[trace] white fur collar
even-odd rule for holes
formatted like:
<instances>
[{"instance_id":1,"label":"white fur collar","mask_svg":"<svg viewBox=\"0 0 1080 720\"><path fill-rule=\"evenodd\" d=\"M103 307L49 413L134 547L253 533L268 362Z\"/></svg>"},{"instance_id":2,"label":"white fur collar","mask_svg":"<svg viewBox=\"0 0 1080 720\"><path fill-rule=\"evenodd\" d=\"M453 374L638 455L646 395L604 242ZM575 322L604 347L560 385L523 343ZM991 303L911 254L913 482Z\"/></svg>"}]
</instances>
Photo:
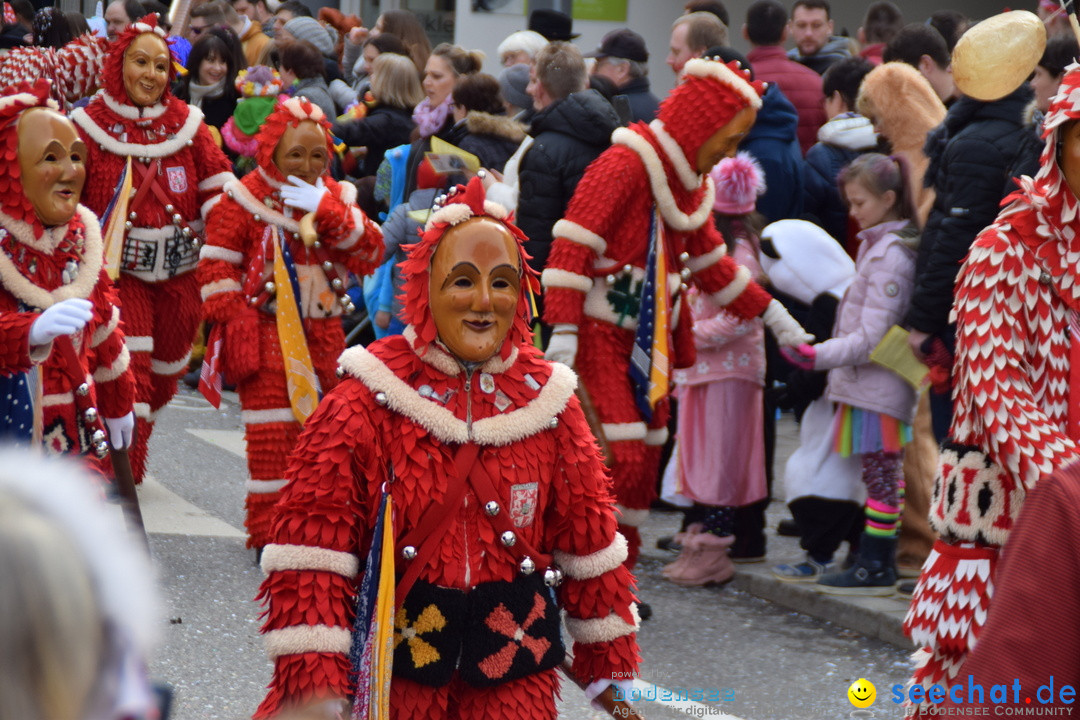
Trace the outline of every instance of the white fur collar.
<instances>
[{"instance_id":1,"label":"white fur collar","mask_svg":"<svg viewBox=\"0 0 1080 720\"><path fill-rule=\"evenodd\" d=\"M120 102L102 89L99 94L103 101L113 112L122 117L133 120L148 119L155 119L161 116L167 110L167 105L160 102L151 106L139 107L126 103Z\"/></svg>"},{"instance_id":2,"label":"white fur collar","mask_svg":"<svg viewBox=\"0 0 1080 720\"><path fill-rule=\"evenodd\" d=\"M245 185L239 180L229 180L223 187L223 191L252 215L258 215L260 219L270 224L276 225L294 234L299 232L299 222L267 206L260 200L254 197Z\"/></svg>"},{"instance_id":3,"label":"white fur collar","mask_svg":"<svg viewBox=\"0 0 1080 720\"><path fill-rule=\"evenodd\" d=\"M449 351L441 341L437 340L422 354L416 353L425 362L448 376L456 376L464 371L464 367ZM515 346L505 361L497 354L484 363L479 369L482 372L494 374L502 374L516 362L519 352ZM409 324L402 333L411 348L416 339L416 332L414 327Z\"/></svg>"},{"instance_id":4,"label":"white fur collar","mask_svg":"<svg viewBox=\"0 0 1080 720\"><path fill-rule=\"evenodd\" d=\"M655 149L646 138L629 128L617 128L612 135L612 142L626 146L633 151L641 158L650 182L653 196L659 210L666 223L675 230L686 232L698 229L709 219L715 198L715 187L710 176L703 176L705 189L700 206L689 215L680 210L669 187L662 161Z\"/></svg>"},{"instance_id":5,"label":"white fur collar","mask_svg":"<svg viewBox=\"0 0 1080 720\"><path fill-rule=\"evenodd\" d=\"M282 187L284 183L271 177L261 166L256 169L264 181L272 188L279 191Z\"/></svg>"},{"instance_id":6,"label":"white fur collar","mask_svg":"<svg viewBox=\"0 0 1080 720\"><path fill-rule=\"evenodd\" d=\"M91 139L113 154L138 158L159 158L168 157L178 152L191 142L202 125L203 117L201 110L188 105L188 116L173 138L157 143L146 144L123 142L115 138L93 120L82 107L71 112L70 118L88 133Z\"/></svg>"},{"instance_id":7,"label":"white fur collar","mask_svg":"<svg viewBox=\"0 0 1080 720\"><path fill-rule=\"evenodd\" d=\"M691 192L701 186L702 176L692 167L690 159L686 157L682 147L667 132L661 120L655 119L649 125L676 172L685 189Z\"/></svg>"},{"instance_id":8,"label":"white fur collar","mask_svg":"<svg viewBox=\"0 0 1080 720\"><path fill-rule=\"evenodd\" d=\"M576 375L567 366L552 362L552 373L536 398L523 407L473 422L471 437L466 421L458 418L448 409L419 395L417 391L398 377L379 359L361 346L355 346L346 350L339 359L339 365L346 372L359 380L373 392L384 393L387 407L422 426L436 438L445 443L462 444L471 441L484 445L504 446L551 428L551 421L564 410L577 385Z\"/></svg>"},{"instance_id":9,"label":"white fur collar","mask_svg":"<svg viewBox=\"0 0 1080 720\"><path fill-rule=\"evenodd\" d=\"M9 292L25 304L36 308L45 309L62 300L73 298L88 299L98 281L104 258L100 228L96 215L80 204L77 208L77 213L85 228L82 258L77 276L73 282L60 286L51 292L40 288L22 274L5 252L0 252L0 283ZM9 219L4 216L0 221L6 227ZM68 224L62 227L64 234L68 229Z\"/></svg>"},{"instance_id":10,"label":"white fur collar","mask_svg":"<svg viewBox=\"0 0 1080 720\"><path fill-rule=\"evenodd\" d=\"M13 218L0 211L0 225L18 242L44 254L52 254L67 232L67 224L51 228L46 228L40 238L35 237L34 228L27 222Z\"/></svg>"}]
</instances>

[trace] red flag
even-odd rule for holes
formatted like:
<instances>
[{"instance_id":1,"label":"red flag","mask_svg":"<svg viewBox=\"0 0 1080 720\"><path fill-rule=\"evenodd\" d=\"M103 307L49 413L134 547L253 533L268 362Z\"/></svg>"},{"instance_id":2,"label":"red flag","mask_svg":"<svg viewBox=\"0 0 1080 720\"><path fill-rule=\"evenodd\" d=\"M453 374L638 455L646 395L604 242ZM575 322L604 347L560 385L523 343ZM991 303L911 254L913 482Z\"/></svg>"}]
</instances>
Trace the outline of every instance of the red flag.
<instances>
[{"instance_id":1,"label":"red flag","mask_svg":"<svg viewBox=\"0 0 1080 720\"><path fill-rule=\"evenodd\" d=\"M206 346L206 351L201 369L198 388L205 398L216 408L220 407L223 379L221 364L221 353L224 337L224 328L222 324L215 324L212 328Z\"/></svg>"}]
</instances>

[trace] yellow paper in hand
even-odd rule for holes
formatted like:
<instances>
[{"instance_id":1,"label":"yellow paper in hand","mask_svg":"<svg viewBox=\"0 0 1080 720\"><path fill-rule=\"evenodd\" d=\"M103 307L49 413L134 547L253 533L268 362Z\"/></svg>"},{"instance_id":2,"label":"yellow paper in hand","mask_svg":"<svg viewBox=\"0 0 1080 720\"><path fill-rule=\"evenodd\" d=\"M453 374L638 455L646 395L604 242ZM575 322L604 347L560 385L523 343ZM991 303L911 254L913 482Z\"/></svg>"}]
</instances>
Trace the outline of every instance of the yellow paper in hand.
<instances>
[{"instance_id":1,"label":"yellow paper in hand","mask_svg":"<svg viewBox=\"0 0 1080 720\"><path fill-rule=\"evenodd\" d=\"M901 377L918 390L922 386L929 369L915 357L908 344L909 331L894 325L871 353L869 360L892 371Z\"/></svg>"},{"instance_id":2,"label":"yellow paper in hand","mask_svg":"<svg viewBox=\"0 0 1080 720\"><path fill-rule=\"evenodd\" d=\"M437 137L432 136L431 141L431 149L427 156L439 156L443 157L450 156L460 158L465 170L475 174L481 167L480 161L477 156L462 149ZM440 161L436 168L437 173L440 169L446 169L450 171L461 171L459 167L444 168L445 163ZM456 161L453 165L457 165Z\"/></svg>"}]
</instances>

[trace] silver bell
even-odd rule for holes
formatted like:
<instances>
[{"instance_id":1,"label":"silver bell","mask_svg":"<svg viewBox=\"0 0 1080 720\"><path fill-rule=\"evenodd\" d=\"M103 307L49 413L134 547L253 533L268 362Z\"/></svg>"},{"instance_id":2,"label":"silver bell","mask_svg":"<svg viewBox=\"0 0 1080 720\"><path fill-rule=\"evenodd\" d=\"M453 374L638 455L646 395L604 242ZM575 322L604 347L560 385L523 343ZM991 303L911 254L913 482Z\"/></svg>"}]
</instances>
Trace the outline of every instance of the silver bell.
<instances>
[{"instance_id":1,"label":"silver bell","mask_svg":"<svg viewBox=\"0 0 1080 720\"><path fill-rule=\"evenodd\" d=\"M533 573L535 569L535 564L530 557L527 556L521 560L519 566L521 573L525 575L529 575Z\"/></svg>"},{"instance_id":2,"label":"silver bell","mask_svg":"<svg viewBox=\"0 0 1080 720\"><path fill-rule=\"evenodd\" d=\"M316 249L321 249L322 245L321 241L317 240L316 239L313 243L312 247Z\"/></svg>"},{"instance_id":3,"label":"silver bell","mask_svg":"<svg viewBox=\"0 0 1080 720\"><path fill-rule=\"evenodd\" d=\"M331 285L335 290L340 291L343 287L343 283L341 278L336 277L331 281Z\"/></svg>"},{"instance_id":4,"label":"silver bell","mask_svg":"<svg viewBox=\"0 0 1080 720\"><path fill-rule=\"evenodd\" d=\"M329 272L333 270L333 265L331 261L327 260L322 263L322 267L325 272Z\"/></svg>"},{"instance_id":5,"label":"silver bell","mask_svg":"<svg viewBox=\"0 0 1080 720\"><path fill-rule=\"evenodd\" d=\"M387 402L387 398L384 392L379 391L374 394L374 399L377 404L381 406L385 406Z\"/></svg>"},{"instance_id":6,"label":"silver bell","mask_svg":"<svg viewBox=\"0 0 1080 720\"><path fill-rule=\"evenodd\" d=\"M410 546L405 546L402 550L402 557L407 560L411 560L415 558L417 554L417 550L414 546L408 545Z\"/></svg>"},{"instance_id":7,"label":"silver bell","mask_svg":"<svg viewBox=\"0 0 1080 720\"><path fill-rule=\"evenodd\" d=\"M264 286L265 291L270 294L274 294L276 290L276 285L271 281L267 281Z\"/></svg>"},{"instance_id":8,"label":"silver bell","mask_svg":"<svg viewBox=\"0 0 1080 720\"><path fill-rule=\"evenodd\" d=\"M631 274L633 270L633 266L630 264L626 264L623 268L623 272L626 274Z\"/></svg>"},{"instance_id":9,"label":"silver bell","mask_svg":"<svg viewBox=\"0 0 1080 720\"><path fill-rule=\"evenodd\" d=\"M555 570L549 568L545 571L544 576L544 582L546 586L551 587L555 587L559 583L559 578Z\"/></svg>"},{"instance_id":10,"label":"silver bell","mask_svg":"<svg viewBox=\"0 0 1080 720\"><path fill-rule=\"evenodd\" d=\"M511 531L505 531L500 537L502 544L506 547L512 547L516 542L516 535Z\"/></svg>"},{"instance_id":11,"label":"silver bell","mask_svg":"<svg viewBox=\"0 0 1080 720\"><path fill-rule=\"evenodd\" d=\"M105 432L99 429L93 433L91 437L91 441L95 444L99 444L105 442L106 438Z\"/></svg>"},{"instance_id":12,"label":"silver bell","mask_svg":"<svg viewBox=\"0 0 1080 720\"><path fill-rule=\"evenodd\" d=\"M175 213L175 207L171 204L166 204L165 209L166 213L171 214Z\"/></svg>"},{"instance_id":13,"label":"silver bell","mask_svg":"<svg viewBox=\"0 0 1080 720\"><path fill-rule=\"evenodd\" d=\"M346 373L346 372L343 367L338 367L335 372L336 375L339 379L344 377Z\"/></svg>"},{"instance_id":14,"label":"silver bell","mask_svg":"<svg viewBox=\"0 0 1080 720\"><path fill-rule=\"evenodd\" d=\"M89 407L83 414L84 420L88 423L92 423L96 422L99 416L97 409L93 407Z\"/></svg>"},{"instance_id":15,"label":"silver bell","mask_svg":"<svg viewBox=\"0 0 1080 720\"><path fill-rule=\"evenodd\" d=\"M612 285L616 282L616 278L614 274L610 274L606 276L605 280L608 285Z\"/></svg>"},{"instance_id":16,"label":"silver bell","mask_svg":"<svg viewBox=\"0 0 1080 720\"><path fill-rule=\"evenodd\" d=\"M201 241L196 237L192 242L192 247L195 249L199 249L202 245ZM190 232L186 228L184 232L185 233L185 237L190 238Z\"/></svg>"},{"instance_id":17,"label":"silver bell","mask_svg":"<svg viewBox=\"0 0 1080 720\"><path fill-rule=\"evenodd\" d=\"M96 455L100 458L104 458L108 454L109 450L108 446L104 441L95 445L95 451Z\"/></svg>"},{"instance_id":18,"label":"silver bell","mask_svg":"<svg viewBox=\"0 0 1080 720\"><path fill-rule=\"evenodd\" d=\"M131 211L129 214L129 219L134 221L137 217L137 215L135 211Z\"/></svg>"},{"instance_id":19,"label":"silver bell","mask_svg":"<svg viewBox=\"0 0 1080 720\"><path fill-rule=\"evenodd\" d=\"M691 256L688 252L684 251L679 255L679 259L681 263L685 264L689 261Z\"/></svg>"},{"instance_id":20,"label":"silver bell","mask_svg":"<svg viewBox=\"0 0 1080 720\"><path fill-rule=\"evenodd\" d=\"M552 417L549 423L550 428L554 429L558 427L559 421L557 417Z\"/></svg>"},{"instance_id":21,"label":"silver bell","mask_svg":"<svg viewBox=\"0 0 1080 720\"><path fill-rule=\"evenodd\" d=\"M174 213L172 217L173 224L180 225L183 221L183 217L178 213Z\"/></svg>"},{"instance_id":22,"label":"silver bell","mask_svg":"<svg viewBox=\"0 0 1080 720\"><path fill-rule=\"evenodd\" d=\"M89 392L89 385L85 382L81 384L76 388L76 394L80 396L86 396Z\"/></svg>"},{"instance_id":23,"label":"silver bell","mask_svg":"<svg viewBox=\"0 0 1080 720\"><path fill-rule=\"evenodd\" d=\"M500 510L500 507L498 503L494 501L488 501L485 506L485 512L490 516L494 516L498 514Z\"/></svg>"},{"instance_id":24,"label":"silver bell","mask_svg":"<svg viewBox=\"0 0 1080 720\"><path fill-rule=\"evenodd\" d=\"M133 223L129 220L130 221L125 221L125 229L129 231L134 227Z\"/></svg>"},{"instance_id":25,"label":"silver bell","mask_svg":"<svg viewBox=\"0 0 1080 720\"><path fill-rule=\"evenodd\" d=\"M685 281L690 279L692 272L689 268L685 267L681 269L680 274L681 278Z\"/></svg>"}]
</instances>

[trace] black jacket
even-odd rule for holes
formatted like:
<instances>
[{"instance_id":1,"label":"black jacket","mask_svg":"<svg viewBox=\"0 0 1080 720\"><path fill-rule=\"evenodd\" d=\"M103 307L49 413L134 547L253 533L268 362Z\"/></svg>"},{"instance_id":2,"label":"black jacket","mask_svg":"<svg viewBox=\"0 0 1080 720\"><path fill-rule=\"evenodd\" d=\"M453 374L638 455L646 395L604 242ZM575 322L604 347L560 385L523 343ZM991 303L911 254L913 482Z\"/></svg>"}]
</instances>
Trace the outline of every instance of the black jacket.
<instances>
[{"instance_id":1,"label":"black jacket","mask_svg":"<svg viewBox=\"0 0 1080 720\"><path fill-rule=\"evenodd\" d=\"M464 120L456 124L447 136L446 140L479 158L481 167L495 170L501 174L508 159L514 154L526 135L525 126L508 117L489 114L477 111L470 111Z\"/></svg>"},{"instance_id":2,"label":"black jacket","mask_svg":"<svg viewBox=\"0 0 1080 720\"><path fill-rule=\"evenodd\" d=\"M519 169L519 198L517 210L518 225L529 239L525 247L533 257L532 266L542 271L550 248L552 227L561 218L587 166L609 146L611 133L620 125L615 109L596 91L591 89L575 93L537 113L532 122L531 131L534 141L524 156Z\"/></svg>"},{"instance_id":3,"label":"black jacket","mask_svg":"<svg viewBox=\"0 0 1080 720\"><path fill-rule=\"evenodd\" d=\"M389 106L377 105L364 119L333 123L333 133L341 140L351 147L367 147L367 153L361 166L358 170L358 177L374 176L387 150L409 142L411 133L415 125L410 111Z\"/></svg>"},{"instance_id":4,"label":"black jacket","mask_svg":"<svg viewBox=\"0 0 1080 720\"><path fill-rule=\"evenodd\" d=\"M658 109L659 101L655 95L651 93L649 80L644 77L633 79L618 89L618 94L626 97L629 104L632 122L642 121L648 123L655 119Z\"/></svg>"},{"instance_id":5,"label":"black jacket","mask_svg":"<svg viewBox=\"0 0 1080 720\"><path fill-rule=\"evenodd\" d=\"M964 96L950 109L943 124L929 134L925 150L930 162L924 180L926 186L935 188L936 198L922 235L916 267L915 287L907 321L914 329L930 334L946 333L954 297L954 285L962 262L976 236L997 217L1001 200L1016 187L1011 178L1018 174L1033 174L1037 170L1040 147L1024 124L1024 110L1031 97L1031 91L1026 84L1008 96L995 102L982 102Z\"/></svg>"}]
</instances>

